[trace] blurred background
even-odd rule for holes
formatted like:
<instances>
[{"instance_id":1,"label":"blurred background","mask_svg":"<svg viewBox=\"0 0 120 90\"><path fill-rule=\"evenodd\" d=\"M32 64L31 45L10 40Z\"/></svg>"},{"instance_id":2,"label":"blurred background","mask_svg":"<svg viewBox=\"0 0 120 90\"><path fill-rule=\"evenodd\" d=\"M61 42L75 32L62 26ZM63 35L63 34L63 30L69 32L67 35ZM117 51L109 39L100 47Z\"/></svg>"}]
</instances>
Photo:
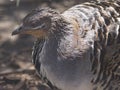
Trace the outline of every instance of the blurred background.
<instances>
[{"instance_id":1,"label":"blurred background","mask_svg":"<svg viewBox=\"0 0 120 90\"><path fill-rule=\"evenodd\" d=\"M28 35L11 36L12 31L20 24L22 20L26 15L28 13L33 9L34 9L39 6L42 7L50 7L59 11L62 12L67 9L74 5L88 1L91 1L89 0L16 0L0 0L0 90L50 90L46 86L41 84L41 80L39 79L38 78L34 69L34 67L31 62L32 58L31 55L33 43L35 40L35 38Z\"/></svg>"}]
</instances>

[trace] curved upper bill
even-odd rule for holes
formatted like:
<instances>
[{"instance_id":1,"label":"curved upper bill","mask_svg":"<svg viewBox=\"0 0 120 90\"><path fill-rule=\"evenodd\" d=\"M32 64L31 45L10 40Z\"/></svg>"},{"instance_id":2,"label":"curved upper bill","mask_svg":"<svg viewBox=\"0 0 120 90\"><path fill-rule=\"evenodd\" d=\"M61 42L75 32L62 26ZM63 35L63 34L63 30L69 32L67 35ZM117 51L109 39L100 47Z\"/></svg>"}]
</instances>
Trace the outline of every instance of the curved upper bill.
<instances>
[{"instance_id":1,"label":"curved upper bill","mask_svg":"<svg viewBox=\"0 0 120 90\"><path fill-rule=\"evenodd\" d=\"M12 36L13 35L19 34L24 31L22 24L21 26L20 26L12 32Z\"/></svg>"}]
</instances>

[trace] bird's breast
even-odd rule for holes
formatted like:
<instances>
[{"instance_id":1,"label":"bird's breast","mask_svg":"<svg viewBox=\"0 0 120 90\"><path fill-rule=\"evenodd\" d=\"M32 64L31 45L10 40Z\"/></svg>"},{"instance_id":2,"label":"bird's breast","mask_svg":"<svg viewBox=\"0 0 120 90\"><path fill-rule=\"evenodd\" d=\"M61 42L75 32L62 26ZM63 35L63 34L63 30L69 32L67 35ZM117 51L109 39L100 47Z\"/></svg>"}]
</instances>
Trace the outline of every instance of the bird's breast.
<instances>
[{"instance_id":1,"label":"bird's breast","mask_svg":"<svg viewBox=\"0 0 120 90\"><path fill-rule=\"evenodd\" d=\"M83 51L77 51L79 50L72 47L69 47L65 45L64 45L65 47L59 45L59 49L57 46L54 46L55 42L55 40L53 46L47 46L47 42L46 44L43 48L43 49L40 55L41 69L41 73L42 75L47 77L50 82L54 85L63 90L82 90L84 87L84 90L93 90L91 89L92 85L91 83L92 75L91 69L90 54L90 49L88 49L85 53L84 49L85 45L80 48L84 48ZM66 51L67 49L71 50L72 49L74 51ZM50 45L52 45L51 43Z\"/></svg>"}]
</instances>

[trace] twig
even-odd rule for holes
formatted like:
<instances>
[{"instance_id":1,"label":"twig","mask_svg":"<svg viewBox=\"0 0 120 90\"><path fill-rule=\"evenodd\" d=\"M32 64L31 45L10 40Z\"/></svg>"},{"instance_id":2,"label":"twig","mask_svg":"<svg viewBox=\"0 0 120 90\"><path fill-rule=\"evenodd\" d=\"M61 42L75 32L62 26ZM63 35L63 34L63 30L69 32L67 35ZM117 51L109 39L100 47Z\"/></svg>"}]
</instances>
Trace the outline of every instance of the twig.
<instances>
[{"instance_id":1,"label":"twig","mask_svg":"<svg viewBox=\"0 0 120 90\"><path fill-rule=\"evenodd\" d=\"M21 73L34 73L36 71L33 69L16 69L18 70L11 71L0 73L0 76L5 76L6 75L13 74L18 73L16 74Z\"/></svg>"}]
</instances>

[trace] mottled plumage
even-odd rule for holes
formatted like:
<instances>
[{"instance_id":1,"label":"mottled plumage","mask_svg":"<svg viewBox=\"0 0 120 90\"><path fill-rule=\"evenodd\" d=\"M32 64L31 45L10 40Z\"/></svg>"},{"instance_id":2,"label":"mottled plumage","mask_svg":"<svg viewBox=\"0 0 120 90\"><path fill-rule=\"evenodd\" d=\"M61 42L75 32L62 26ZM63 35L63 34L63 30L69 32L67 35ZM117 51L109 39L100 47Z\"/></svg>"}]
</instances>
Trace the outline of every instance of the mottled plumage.
<instances>
[{"instance_id":1,"label":"mottled plumage","mask_svg":"<svg viewBox=\"0 0 120 90\"><path fill-rule=\"evenodd\" d=\"M119 70L120 62L120 3L119 1L116 1L112 2L93 2L85 3L78 5L76 5L60 14L60 13L48 8L38 8L34 10L24 18L23 22L23 26L26 27L27 26L26 32L35 36L38 38L36 42L35 43L33 50L33 62L37 71L40 76L51 88L55 89L57 88L61 90L120 90L120 68ZM13 33L13 34L20 33L22 31L18 30L14 32ZM35 31L40 33L35 33L33 34ZM38 35L41 34L42 32L42 35Z\"/></svg>"}]
</instances>

